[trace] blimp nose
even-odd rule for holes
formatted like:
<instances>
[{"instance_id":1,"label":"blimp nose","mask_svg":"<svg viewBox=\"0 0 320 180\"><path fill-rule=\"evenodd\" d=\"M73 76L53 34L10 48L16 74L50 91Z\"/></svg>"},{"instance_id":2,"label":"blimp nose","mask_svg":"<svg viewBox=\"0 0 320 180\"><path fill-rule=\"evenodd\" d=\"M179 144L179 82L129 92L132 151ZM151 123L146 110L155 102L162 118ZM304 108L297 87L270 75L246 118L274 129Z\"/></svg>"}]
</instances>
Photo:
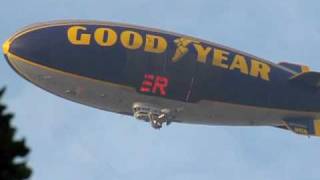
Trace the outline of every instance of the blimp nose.
<instances>
[{"instance_id":1,"label":"blimp nose","mask_svg":"<svg viewBox=\"0 0 320 180\"><path fill-rule=\"evenodd\" d=\"M12 57L10 58L9 59L10 55L10 50L11 44L9 39L5 41L2 46L2 50L6 60L7 60L7 61L11 66L12 67L15 69L14 62Z\"/></svg>"},{"instance_id":2,"label":"blimp nose","mask_svg":"<svg viewBox=\"0 0 320 180\"><path fill-rule=\"evenodd\" d=\"M11 42L12 44L11 38L7 40L2 44L2 50L5 57L5 58L9 64L14 70L18 71L17 65L18 66L17 62L17 58L10 52L12 48L11 47Z\"/></svg>"},{"instance_id":3,"label":"blimp nose","mask_svg":"<svg viewBox=\"0 0 320 180\"><path fill-rule=\"evenodd\" d=\"M5 55L7 55L10 49L10 44L9 40L8 40L4 42L2 47L3 49L4 56Z\"/></svg>"},{"instance_id":4,"label":"blimp nose","mask_svg":"<svg viewBox=\"0 0 320 180\"><path fill-rule=\"evenodd\" d=\"M12 65L12 63L16 63L15 61L23 59L27 60L31 62L35 61L39 59L37 56L39 56L39 54L45 47L41 42L47 40L42 38L46 37L44 36L38 35L37 30L30 30L30 27L29 29L25 29L18 32L11 37L6 41L3 44L2 49L3 47L3 52L10 64ZM33 28L35 27L31 27L31 29Z\"/></svg>"},{"instance_id":5,"label":"blimp nose","mask_svg":"<svg viewBox=\"0 0 320 180\"><path fill-rule=\"evenodd\" d=\"M114 31L114 41L112 45L104 39L110 37L107 33L108 28L99 28L95 25L74 22L64 23L56 22L58 23L44 23L30 26L12 36L10 39L3 44L3 52L11 67L24 77L33 80L39 75L35 76L35 69L41 69L48 72L78 76L106 81L121 81L123 77L123 69L126 67L128 50L121 46L120 41L116 42L117 36ZM96 42L96 38L101 41Z\"/></svg>"},{"instance_id":6,"label":"blimp nose","mask_svg":"<svg viewBox=\"0 0 320 180\"><path fill-rule=\"evenodd\" d=\"M16 44L15 38L16 37L12 36L2 44L2 50L5 57L5 58L10 66L17 72L22 75L24 74L22 70L21 72L21 61L19 61L19 57L15 55L15 52L13 52L13 46L17 47L17 42Z\"/></svg>"},{"instance_id":7,"label":"blimp nose","mask_svg":"<svg viewBox=\"0 0 320 180\"><path fill-rule=\"evenodd\" d=\"M31 73L32 75L34 70L33 68L38 65L46 65L47 59L42 56L51 52L47 50L48 48L43 41L47 41L46 40L48 34L41 33L41 28L38 26L31 26L16 33L7 40L2 44L2 50L6 60L11 67L19 74L28 79L31 79Z\"/></svg>"},{"instance_id":8,"label":"blimp nose","mask_svg":"<svg viewBox=\"0 0 320 180\"><path fill-rule=\"evenodd\" d=\"M3 43L2 47L3 53L7 61L12 68L19 74L25 77L31 76L34 67L51 68L55 68L61 65L63 58L59 57L54 57L55 54L63 55L64 49L60 47L65 45L62 42L66 41L62 38L65 38L63 28L56 28L54 27L50 28L45 24L38 24L34 25L31 25L16 33Z\"/></svg>"}]
</instances>

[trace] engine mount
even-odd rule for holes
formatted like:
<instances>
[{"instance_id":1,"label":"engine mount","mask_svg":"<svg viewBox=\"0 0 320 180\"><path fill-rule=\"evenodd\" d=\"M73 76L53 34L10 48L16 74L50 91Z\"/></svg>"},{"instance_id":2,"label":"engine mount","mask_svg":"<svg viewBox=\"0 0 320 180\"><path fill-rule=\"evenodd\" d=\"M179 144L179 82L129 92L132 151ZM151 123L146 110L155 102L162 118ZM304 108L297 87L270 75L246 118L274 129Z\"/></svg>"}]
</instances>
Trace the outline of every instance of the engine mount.
<instances>
[{"instance_id":1,"label":"engine mount","mask_svg":"<svg viewBox=\"0 0 320 180\"><path fill-rule=\"evenodd\" d=\"M164 108L166 109L163 109L157 106L147 103L138 103L138 102L133 104L132 108L134 116L136 119L145 121L146 122L150 122L152 127L156 129L158 129L162 128L162 124L165 123L168 125L170 124L170 119L174 118L173 117L173 116L170 109Z\"/></svg>"}]
</instances>

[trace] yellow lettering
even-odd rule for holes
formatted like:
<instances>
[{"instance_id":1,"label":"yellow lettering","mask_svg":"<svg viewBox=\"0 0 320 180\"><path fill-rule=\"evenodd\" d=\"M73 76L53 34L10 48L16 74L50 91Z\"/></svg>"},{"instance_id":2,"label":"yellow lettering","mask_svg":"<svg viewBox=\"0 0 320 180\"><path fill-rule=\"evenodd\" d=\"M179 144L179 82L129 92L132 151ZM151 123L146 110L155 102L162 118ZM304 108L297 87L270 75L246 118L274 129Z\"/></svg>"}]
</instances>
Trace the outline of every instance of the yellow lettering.
<instances>
[{"instance_id":1,"label":"yellow lettering","mask_svg":"<svg viewBox=\"0 0 320 180\"><path fill-rule=\"evenodd\" d=\"M112 46L116 43L117 39L117 35L115 31L109 28L98 28L97 30L96 28L95 34L94 34L96 42L101 46Z\"/></svg>"},{"instance_id":2,"label":"yellow lettering","mask_svg":"<svg viewBox=\"0 0 320 180\"><path fill-rule=\"evenodd\" d=\"M146 40L145 49L143 49L147 52L158 53L163 53L167 48L167 42L163 37L147 34L146 36Z\"/></svg>"},{"instance_id":3,"label":"yellow lettering","mask_svg":"<svg viewBox=\"0 0 320 180\"><path fill-rule=\"evenodd\" d=\"M266 80L270 80L269 75L270 71L270 67L269 65L259 61L252 59L251 62L251 68L250 75L255 76L253 77L258 77L259 75L262 79Z\"/></svg>"},{"instance_id":4,"label":"yellow lettering","mask_svg":"<svg viewBox=\"0 0 320 180\"><path fill-rule=\"evenodd\" d=\"M293 130L295 132L298 134L307 135L309 134L307 129L298 127L294 127Z\"/></svg>"},{"instance_id":5,"label":"yellow lettering","mask_svg":"<svg viewBox=\"0 0 320 180\"><path fill-rule=\"evenodd\" d=\"M231 65L230 66L230 70L238 69L242 72L240 73L247 74L249 73L248 68L248 66L244 56L240 55L235 55L235 56Z\"/></svg>"},{"instance_id":6,"label":"yellow lettering","mask_svg":"<svg viewBox=\"0 0 320 180\"><path fill-rule=\"evenodd\" d=\"M80 33L80 30L84 31L88 29L87 28L82 26L73 26L69 28L67 34L69 42L75 45L89 45L91 40L91 36L90 34Z\"/></svg>"},{"instance_id":7,"label":"yellow lettering","mask_svg":"<svg viewBox=\"0 0 320 180\"><path fill-rule=\"evenodd\" d=\"M197 52L197 61L202 63L206 63L207 58L208 54L212 49L213 48L209 47L204 48L202 45L198 44L193 44Z\"/></svg>"},{"instance_id":8,"label":"yellow lettering","mask_svg":"<svg viewBox=\"0 0 320 180\"><path fill-rule=\"evenodd\" d=\"M219 49L214 49L213 61L212 64L216 66L218 66L224 68L228 68L228 65L227 64L223 64L223 61L227 61L228 59L229 52Z\"/></svg>"},{"instance_id":9,"label":"yellow lettering","mask_svg":"<svg viewBox=\"0 0 320 180\"><path fill-rule=\"evenodd\" d=\"M314 124L315 134L316 136L320 136L320 120L319 119L315 119L317 120L314 120Z\"/></svg>"},{"instance_id":10,"label":"yellow lettering","mask_svg":"<svg viewBox=\"0 0 320 180\"><path fill-rule=\"evenodd\" d=\"M139 33L132 31L125 31L121 33L121 35L120 39L122 44L125 48L132 49L137 49L141 47L143 43L143 39L141 35Z\"/></svg>"}]
</instances>

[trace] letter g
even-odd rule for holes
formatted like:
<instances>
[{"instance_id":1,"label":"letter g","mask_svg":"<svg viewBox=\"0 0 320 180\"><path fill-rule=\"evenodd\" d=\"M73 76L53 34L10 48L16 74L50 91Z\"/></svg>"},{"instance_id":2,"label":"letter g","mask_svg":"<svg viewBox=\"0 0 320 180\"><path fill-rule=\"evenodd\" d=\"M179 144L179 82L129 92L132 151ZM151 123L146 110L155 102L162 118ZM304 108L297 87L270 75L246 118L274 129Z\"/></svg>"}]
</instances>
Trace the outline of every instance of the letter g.
<instances>
[{"instance_id":1,"label":"letter g","mask_svg":"<svg viewBox=\"0 0 320 180\"><path fill-rule=\"evenodd\" d=\"M82 26L73 26L69 28L67 34L68 34L68 38L69 42L75 45L89 45L91 40L91 34L87 34L79 32L87 30L87 28Z\"/></svg>"}]
</instances>

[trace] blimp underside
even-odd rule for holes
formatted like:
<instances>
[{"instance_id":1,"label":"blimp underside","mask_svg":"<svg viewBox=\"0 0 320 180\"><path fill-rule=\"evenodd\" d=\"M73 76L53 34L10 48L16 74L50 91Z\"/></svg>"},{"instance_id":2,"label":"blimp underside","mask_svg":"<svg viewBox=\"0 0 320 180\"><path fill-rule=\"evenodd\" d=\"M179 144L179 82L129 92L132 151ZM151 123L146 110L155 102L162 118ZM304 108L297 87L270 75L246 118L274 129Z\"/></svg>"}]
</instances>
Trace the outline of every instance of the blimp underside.
<instances>
[{"instance_id":1,"label":"blimp underside","mask_svg":"<svg viewBox=\"0 0 320 180\"><path fill-rule=\"evenodd\" d=\"M303 104L293 103L300 87L287 94L285 98L279 93L269 93L274 90L283 88L292 72L288 71L281 71L279 78L275 77L270 64L264 62L224 47L203 43L197 39L153 29L110 23L75 21L40 24L35 25L17 33L2 46L6 58L15 71L26 79L39 87L59 96L82 104L104 110L132 116L145 121L150 121L154 128L160 128L163 123L180 122L197 124L218 125L264 125L281 127L287 129L298 126L301 131L300 125L304 126L305 118L311 121L306 126L312 126L312 131L320 131L320 125L315 127L314 120L320 117L316 111L306 109ZM272 84L272 80L280 82ZM301 98L309 98L309 96L301 96ZM311 134L303 132L297 132L303 134Z\"/></svg>"}]
</instances>

